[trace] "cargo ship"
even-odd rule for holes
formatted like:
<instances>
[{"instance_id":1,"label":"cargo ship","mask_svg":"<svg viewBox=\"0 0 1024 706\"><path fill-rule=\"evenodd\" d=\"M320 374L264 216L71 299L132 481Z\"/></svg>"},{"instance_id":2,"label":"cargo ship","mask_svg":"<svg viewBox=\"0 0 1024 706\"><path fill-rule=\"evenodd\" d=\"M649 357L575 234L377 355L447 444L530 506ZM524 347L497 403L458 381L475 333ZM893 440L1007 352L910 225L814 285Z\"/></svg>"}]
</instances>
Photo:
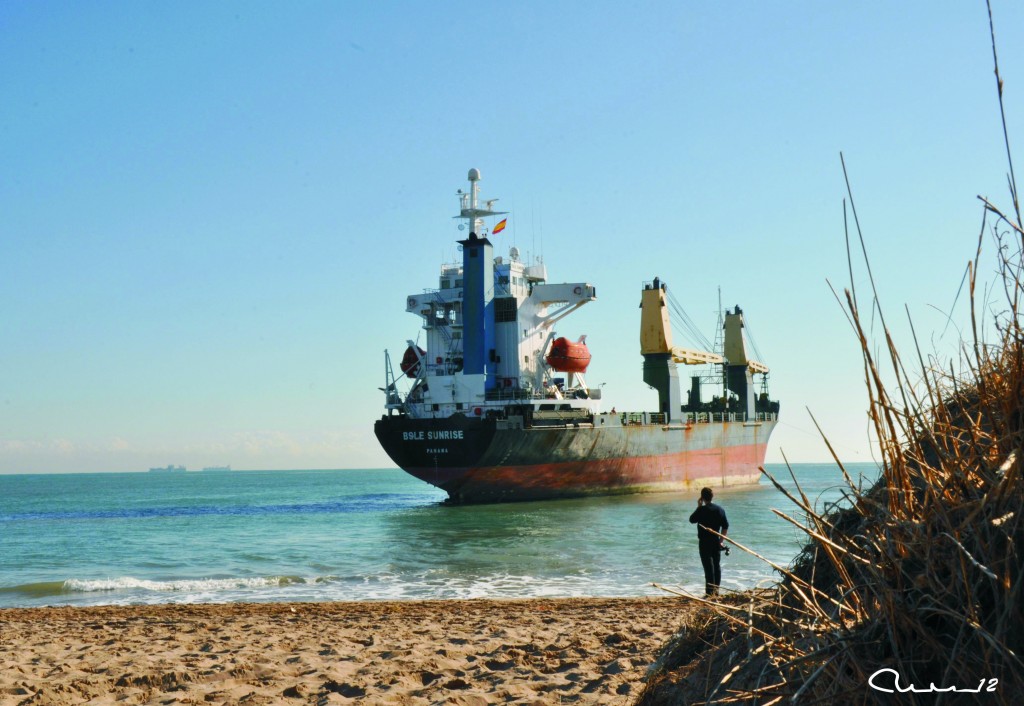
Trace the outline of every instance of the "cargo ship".
<instances>
[{"instance_id":1,"label":"cargo ship","mask_svg":"<svg viewBox=\"0 0 1024 706\"><path fill-rule=\"evenodd\" d=\"M491 238L505 227L507 217L487 229L484 222L507 214L493 209L497 199L482 201L479 193L480 171L471 169L468 191L460 191L461 262L442 265L437 287L406 295L406 311L420 318L426 348L409 339L396 376L390 354L385 350L385 414L375 422L375 435L390 458L408 473L445 491L453 504L537 500L613 494L685 490L695 487L756 483L780 404L768 397L768 366L749 357L742 310L738 306L720 315L720 344L717 351L674 347L666 284L657 278L642 285L640 327L643 382L657 390L659 407L653 411L625 412L605 408L601 387L589 388L584 376L592 358L585 337L560 337L554 326L597 297L595 285L585 282L549 283L546 265L539 256L525 262L515 246L505 256L495 256ZM692 376L683 402L679 365L700 365L703 372ZM713 387L707 402L702 388Z\"/></svg>"},{"instance_id":2,"label":"cargo ship","mask_svg":"<svg viewBox=\"0 0 1024 706\"><path fill-rule=\"evenodd\" d=\"M149 473L179 474L183 474L186 473L186 467L179 465L177 466L171 465L164 467L153 467L149 469Z\"/></svg>"}]
</instances>

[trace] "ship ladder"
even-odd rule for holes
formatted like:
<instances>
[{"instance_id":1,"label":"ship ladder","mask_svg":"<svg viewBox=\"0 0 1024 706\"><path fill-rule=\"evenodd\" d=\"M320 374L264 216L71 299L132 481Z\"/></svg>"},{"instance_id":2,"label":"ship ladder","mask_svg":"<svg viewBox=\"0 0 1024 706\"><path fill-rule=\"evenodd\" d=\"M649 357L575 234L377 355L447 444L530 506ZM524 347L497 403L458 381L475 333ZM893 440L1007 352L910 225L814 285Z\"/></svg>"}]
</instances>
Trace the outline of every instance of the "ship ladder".
<instances>
[{"instance_id":1,"label":"ship ladder","mask_svg":"<svg viewBox=\"0 0 1024 706\"><path fill-rule=\"evenodd\" d=\"M439 330L446 344L447 358L445 365L445 374L450 374L454 373L452 360L456 352L456 342L453 338L450 330L451 326L450 322L446 316L441 324L435 317L431 324ZM443 308L446 303L439 293L435 291L433 295L434 302Z\"/></svg>"},{"instance_id":2,"label":"ship ladder","mask_svg":"<svg viewBox=\"0 0 1024 706\"><path fill-rule=\"evenodd\" d=\"M439 329L447 345L450 349L452 342L452 336L450 330L450 323L446 316L443 324L438 324L438 320L435 317L432 323L435 327ZM435 303L440 304L443 309L446 303L440 295L440 293L435 291L434 296Z\"/></svg>"}]
</instances>

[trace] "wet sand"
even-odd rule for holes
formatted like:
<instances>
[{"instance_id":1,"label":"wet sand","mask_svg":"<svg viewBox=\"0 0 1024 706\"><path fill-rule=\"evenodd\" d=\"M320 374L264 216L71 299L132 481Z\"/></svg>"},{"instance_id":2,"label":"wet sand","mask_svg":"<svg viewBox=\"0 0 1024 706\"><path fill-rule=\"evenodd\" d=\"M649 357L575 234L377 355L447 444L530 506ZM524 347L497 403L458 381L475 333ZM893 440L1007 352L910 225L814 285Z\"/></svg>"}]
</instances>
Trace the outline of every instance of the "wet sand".
<instances>
[{"instance_id":1,"label":"wet sand","mask_svg":"<svg viewBox=\"0 0 1024 706\"><path fill-rule=\"evenodd\" d=\"M658 649L694 611L694 604L680 598L667 598L483 600L402 602L180 605L0 610L0 704L410 704L631 704Z\"/></svg>"}]
</instances>

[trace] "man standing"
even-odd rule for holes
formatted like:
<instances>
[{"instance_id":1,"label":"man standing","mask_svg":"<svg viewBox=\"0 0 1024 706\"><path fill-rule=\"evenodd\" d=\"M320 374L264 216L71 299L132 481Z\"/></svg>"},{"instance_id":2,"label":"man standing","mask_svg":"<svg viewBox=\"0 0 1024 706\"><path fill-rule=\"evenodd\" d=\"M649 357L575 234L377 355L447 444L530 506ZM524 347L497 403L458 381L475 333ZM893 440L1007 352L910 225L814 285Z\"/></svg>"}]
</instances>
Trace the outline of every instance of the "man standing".
<instances>
[{"instance_id":1,"label":"man standing","mask_svg":"<svg viewBox=\"0 0 1024 706\"><path fill-rule=\"evenodd\" d=\"M701 493L697 508L690 516L690 523L698 525L699 552L705 576L707 597L716 594L721 580L720 554L725 545L723 541L709 529L726 536L729 525L724 509L713 502L713 491L708 487L701 489Z\"/></svg>"}]
</instances>

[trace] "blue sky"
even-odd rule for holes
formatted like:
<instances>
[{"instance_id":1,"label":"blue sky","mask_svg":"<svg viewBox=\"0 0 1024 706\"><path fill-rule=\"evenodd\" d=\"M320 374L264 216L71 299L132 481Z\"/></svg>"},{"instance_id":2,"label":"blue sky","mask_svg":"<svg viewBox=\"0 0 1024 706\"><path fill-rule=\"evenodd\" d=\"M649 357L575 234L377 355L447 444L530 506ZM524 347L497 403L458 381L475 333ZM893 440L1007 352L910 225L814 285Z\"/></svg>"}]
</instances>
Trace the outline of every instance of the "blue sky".
<instances>
[{"instance_id":1,"label":"blue sky","mask_svg":"<svg viewBox=\"0 0 1024 706\"><path fill-rule=\"evenodd\" d=\"M512 213L497 252L511 245L544 256L551 280L594 282L600 298L560 325L564 336L587 335L594 358L588 377L619 410L653 408L657 398L641 381L637 308L641 283L659 275L712 337L719 285L726 306L743 306L785 415L770 444L769 460L816 461L828 456L805 409L811 409L845 460L871 461L859 349L826 283L847 286L839 151L844 152L879 291L898 339L911 351L903 308L908 307L926 352L956 353L956 329L942 330L982 222L977 194L1007 205L1006 168L984 2L666 3L6 3L0 6L0 461L0 472L138 470L167 463L262 468L390 467L372 434L372 422L382 411L383 353L418 335L418 320L404 311L405 296L435 285L439 264L454 259L456 197L471 166L483 171L482 191ZM1024 27L1024 6L993 0L1010 135L1024 140L1024 54L1015 39ZM967 321L962 303L953 312L957 326Z\"/></svg>"}]
</instances>

